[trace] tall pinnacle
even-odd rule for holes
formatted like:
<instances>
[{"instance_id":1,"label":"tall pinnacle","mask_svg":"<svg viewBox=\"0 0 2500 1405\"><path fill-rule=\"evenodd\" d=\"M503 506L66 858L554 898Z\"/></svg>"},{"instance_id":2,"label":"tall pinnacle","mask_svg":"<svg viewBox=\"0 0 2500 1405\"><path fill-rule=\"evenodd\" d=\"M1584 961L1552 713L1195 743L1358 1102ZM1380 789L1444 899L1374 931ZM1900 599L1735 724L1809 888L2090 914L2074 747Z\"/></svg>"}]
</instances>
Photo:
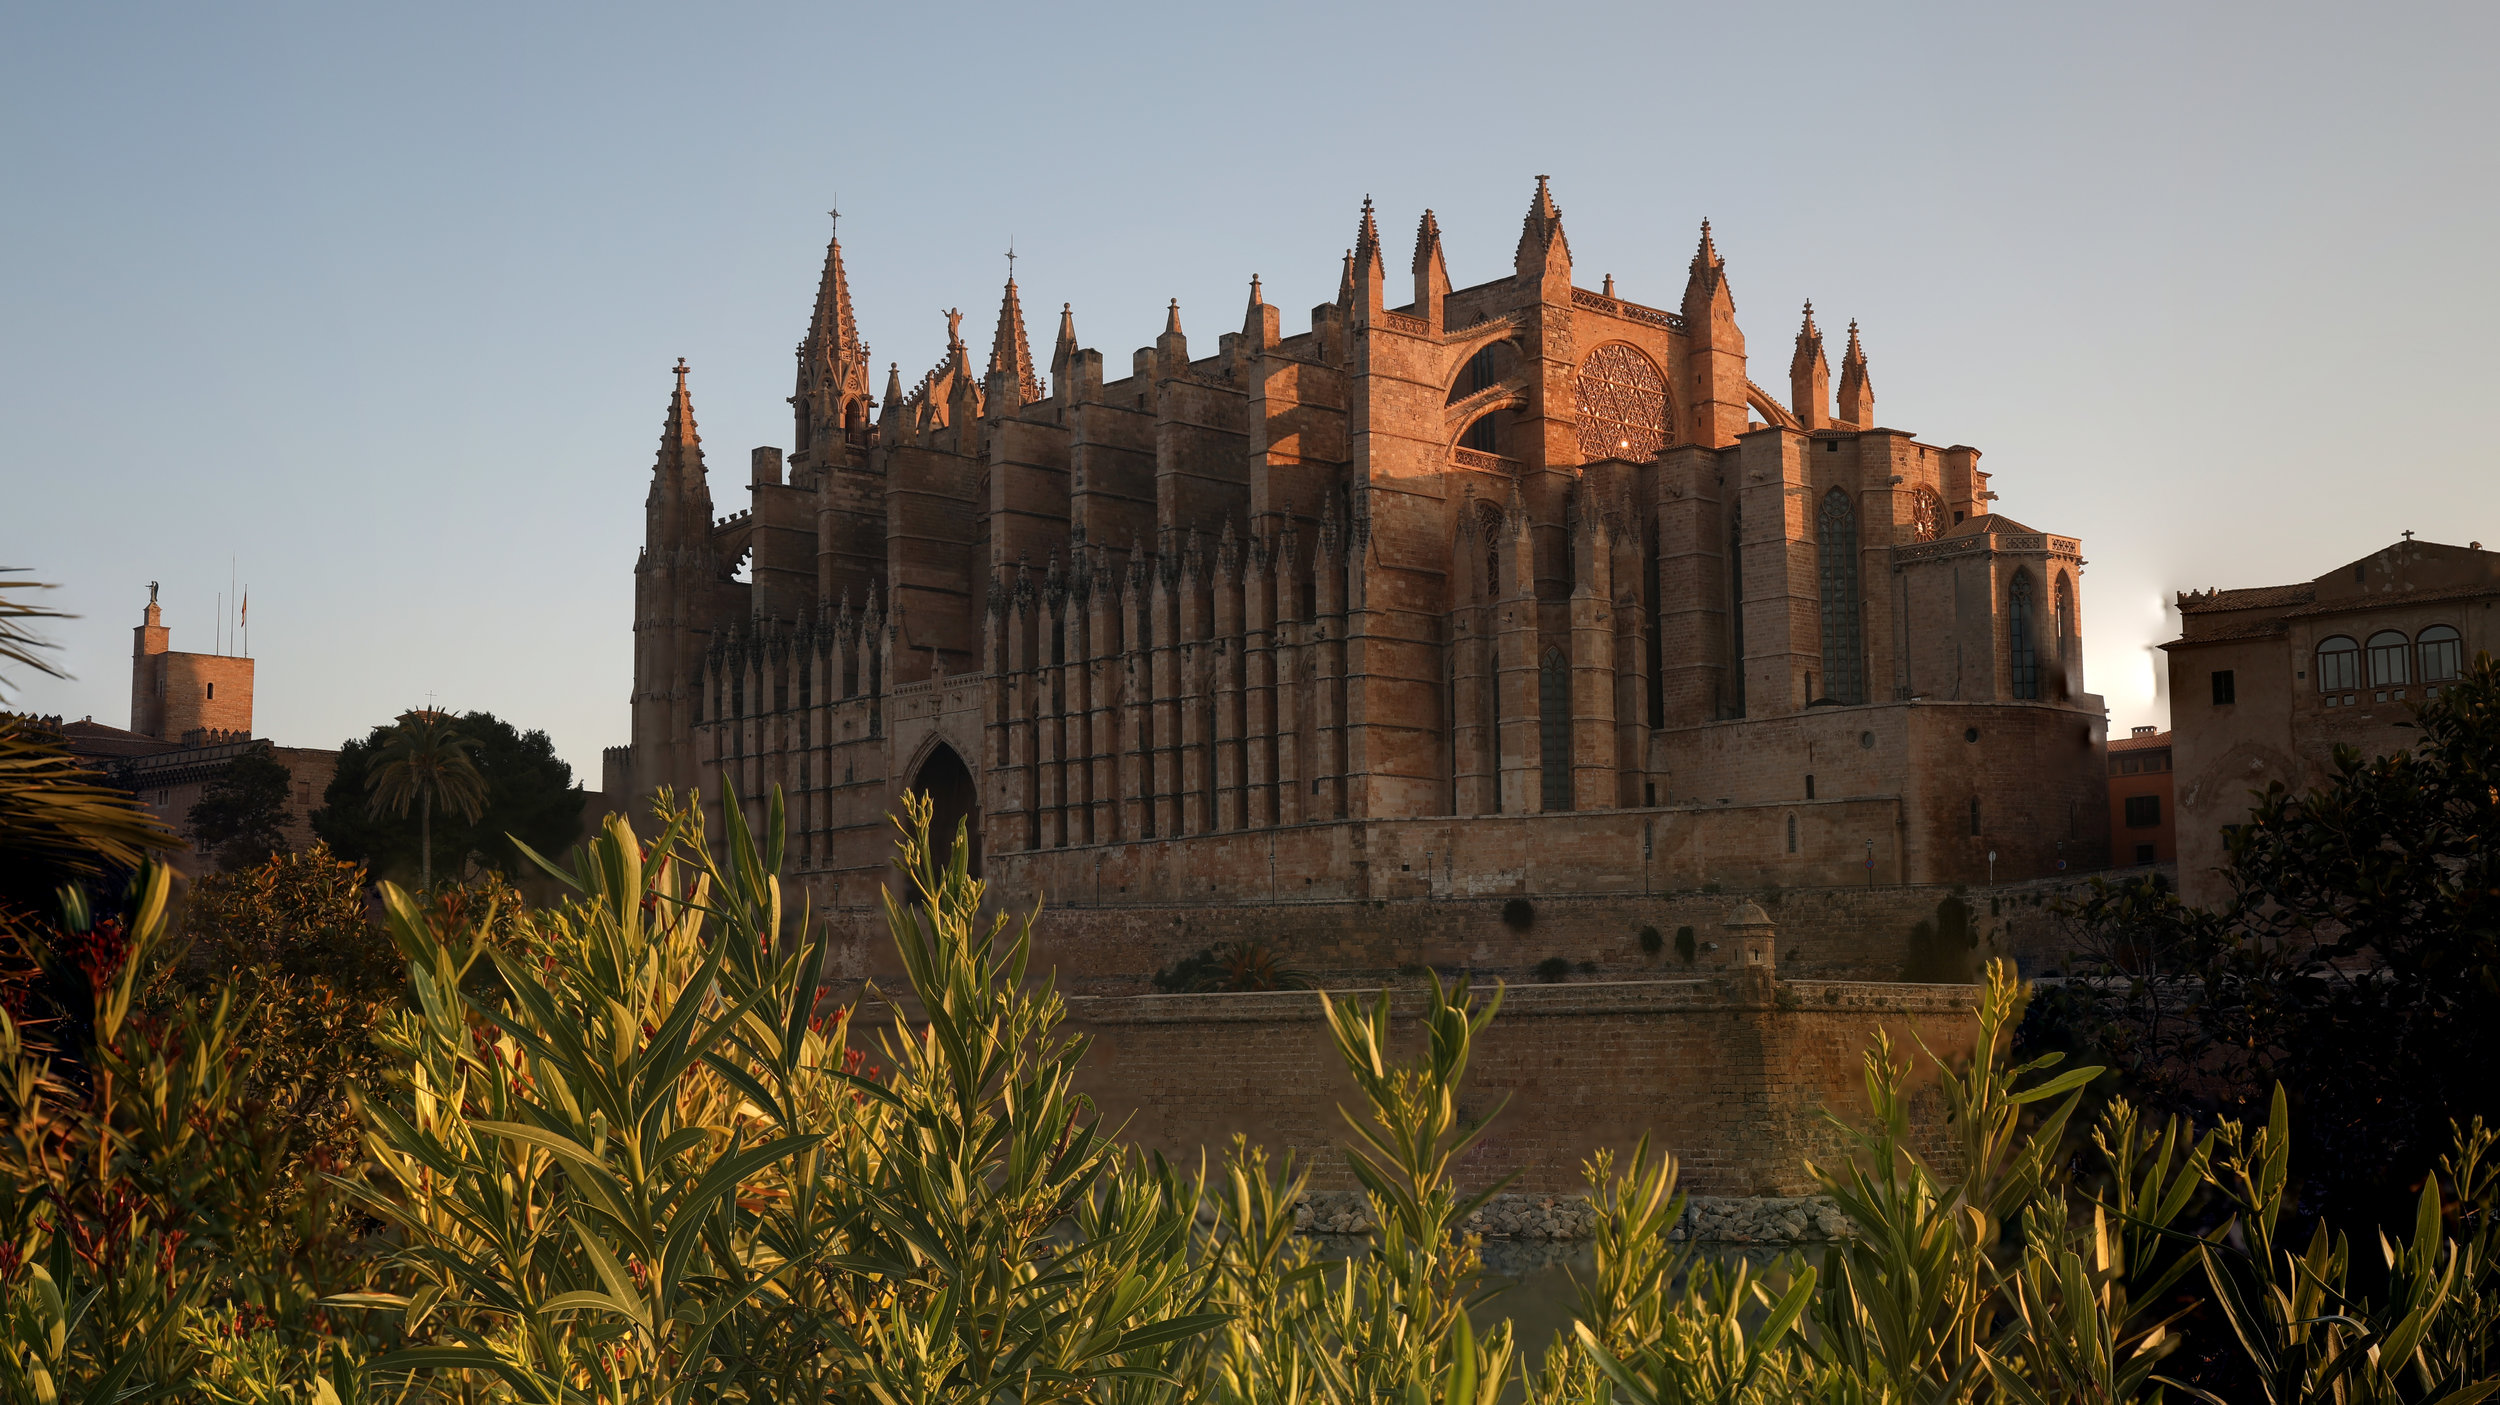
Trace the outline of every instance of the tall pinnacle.
<instances>
[{"instance_id":1,"label":"tall pinnacle","mask_svg":"<svg viewBox=\"0 0 2500 1405\"><path fill-rule=\"evenodd\" d=\"M1367 195L1363 204L1354 256L1357 265L1365 267L1381 260L1381 243L1375 219L1372 198Z\"/></svg>"},{"instance_id":2,"label":"tall pinnacle","mask_svg":"<svg viewBox=\"0 0 2500 1405\"><path fill-rule=\"evenodd\" d=\"M1570 257L1567 238L1563 230L1561 213L1551 194L1548 176L1538 175L1536 190L1523 221L1522 231L1515 256L1515 267L1523 273L1532 268L1544 268L1557 244L1565 263Z\"/></svg>"},{"instance_id":3,"label":"tall pinnacle","mask_svg":"<svg viewBox=\"0 0 2500 1405\"><path fill-rule=\"evenodd\" d=\"M1030 403L1042 398L1041 386L1035 371L1025 329L1017 285L1011 273L1005 285L988 370L990 374L1005 374L1013 378L1023 402Z\"/></svg>"},{"instance_id":4,"label":"tall pinnacle","mask_svg":"<svg viewBox=\"0 0 2500 1405\"><path fill-rule=\"evenodd\" d=\"M1068 364L1079 348L1073 325L1072 304L1064 302L1051 364L1051 369L1054 382L1063 378Z\"/></svg>"},{"instance_id":5,"label":"tall pinnacle","mask_svg":"<svg viewBox=\"0 0 2500 1405\"><path fill-rule=\"evenodd\" d=\"M675 364L675 386L666 415L657 457L649 506L655 512L665 514L654 518L650 539L655 543L708 529L711 518L711 502L688 384L689 367L682 357Z\"/></svg>"},{"instance_id":6,"label":"tall pinnacle","mask_svg":"<svg viewBox=\"0 0 2500 1405\"><path fill-rule=\"evenodd\" d=\"M807 351L825 361L847 360L858 365L865 362L865 348L859 338L837 233L829 238L818 294L807 340Z\"/></svg>"},{"instance_id":7,"label":"tall pinnacle","mask_svg":"<svg viewBox=\"0 0 2500 1405\"><path fill-rule=\"evenodd\" d=\"M1426 208L1419 222L1411 271L1418 274L1426 273L1438 259L1442 258L1441 237L1434 212Z\"/></svg>"}]
</instances>

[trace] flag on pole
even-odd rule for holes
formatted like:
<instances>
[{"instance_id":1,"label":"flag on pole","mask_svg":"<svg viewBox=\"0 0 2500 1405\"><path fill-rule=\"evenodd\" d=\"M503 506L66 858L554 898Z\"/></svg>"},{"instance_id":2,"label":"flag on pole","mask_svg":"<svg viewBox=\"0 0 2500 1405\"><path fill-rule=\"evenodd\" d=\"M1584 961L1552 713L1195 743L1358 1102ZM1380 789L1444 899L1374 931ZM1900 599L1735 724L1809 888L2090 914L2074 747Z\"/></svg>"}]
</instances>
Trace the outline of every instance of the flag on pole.
<instances>
[{"instance_id":1,"label":"flag on pole","mask_svg":"<svg viewBox=\"0 0 2500 1405\"><path fill-rule=\"evenodd\" d=\"M238 622L248 626L248 586L243 590Z\"/></svg>"}]
</instances>

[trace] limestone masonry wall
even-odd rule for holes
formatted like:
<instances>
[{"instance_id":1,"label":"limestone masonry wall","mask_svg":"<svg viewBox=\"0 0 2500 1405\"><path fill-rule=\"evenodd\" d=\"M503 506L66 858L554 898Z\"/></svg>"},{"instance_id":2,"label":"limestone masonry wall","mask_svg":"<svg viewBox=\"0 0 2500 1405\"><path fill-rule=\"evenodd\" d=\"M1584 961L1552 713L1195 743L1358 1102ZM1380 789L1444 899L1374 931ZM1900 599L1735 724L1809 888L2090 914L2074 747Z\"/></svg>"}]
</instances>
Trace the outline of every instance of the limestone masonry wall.
<instances>
[{"instance_id":1,"label":"limestone masonry wall","mask_svg":"<svg viewBox=\"0 0 2500 1405\"><path fill-rule=\"evenodd\" d=\"M1841 1137L1823 1111L1863 1122L1862 1054L1880 1029L1915 1054L1914 1033L1947 1059L1969 1050L1973 987L1726 979L1511 987L1475 1050L1461 1116L1496 1120L1462 1160L1464 1183L1479 1186L1515 1172L1520 1193L1568 1192L1583 1186L1582 1163L1601 1146L1628 1153L1644 1134L1683 1163L1685 1188L1698 1196L1785 1196L1812 1190L1803 1162L1841 1155ZM1193 1162L1202 1149L1217 1156L1237 1134L1312 1169L1314 1190L1353 1188L1337 1146L1351 1135L1340 1108L1357 1106L1357 1095L1329 1036L1315 992L1071 998L1068 1029L1092 1038L1078 1081L1129 1142ZM1396 1054L1418 1058L1420 991L1410 986L1392 993ZM1939 1102L1931 1089L1918 1097L1916 1128L1926 1154L1947 1155ZM1340 991L1331 999L1375 999L1376 991ZM1933 1067L1922 1062L1913 1076L1931 1085Z\"/></svg>"}]
</instances>

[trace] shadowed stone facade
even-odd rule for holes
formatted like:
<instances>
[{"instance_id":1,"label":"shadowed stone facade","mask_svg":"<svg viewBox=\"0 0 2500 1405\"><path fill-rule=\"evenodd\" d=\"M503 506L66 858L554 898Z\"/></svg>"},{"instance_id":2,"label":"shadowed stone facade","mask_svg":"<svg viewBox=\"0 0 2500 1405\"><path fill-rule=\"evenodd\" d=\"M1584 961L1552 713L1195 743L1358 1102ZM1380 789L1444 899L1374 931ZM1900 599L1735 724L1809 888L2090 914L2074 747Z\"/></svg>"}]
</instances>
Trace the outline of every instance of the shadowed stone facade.
<instances>
[{"instance_id":1,"label":"shadowed stone facade","mask_svg":"<svg viewBox=\"0 0 2500 1405\"><path fill-rule=\"evenodd\" d=\"M820 905L856 908L876 890L892 848L886 816L905 787L926 787L975 833L982 865L1010 903L1201 905L1649 892L1702 887L1953 884L2026 879L2105 862L2104 708L2081 683L2079 544L1999 515L1978 451L1882 426L1854 323L1834 383L1811 306L1795 338L1785 401L1752 379L1726 267L1706 224L1673 310L1576 284L1560 209L1540 177L1503 276L1456 288L1428 211L1397 299L1368 201L1335 297L1291 335L1254 278L1238 326L1193 352L1179 306L1117 379L1063 310L1043 375L1011 276L981 366L950 313L945 354L907 389L894 366L876 398L837 240L830 245L797 372L792 450L755 449L744 508L717 516L681 361L651 485L637 585L632 744L609 752L607 789L786 792L791 869Z\"/></svg>"}]
</instances>

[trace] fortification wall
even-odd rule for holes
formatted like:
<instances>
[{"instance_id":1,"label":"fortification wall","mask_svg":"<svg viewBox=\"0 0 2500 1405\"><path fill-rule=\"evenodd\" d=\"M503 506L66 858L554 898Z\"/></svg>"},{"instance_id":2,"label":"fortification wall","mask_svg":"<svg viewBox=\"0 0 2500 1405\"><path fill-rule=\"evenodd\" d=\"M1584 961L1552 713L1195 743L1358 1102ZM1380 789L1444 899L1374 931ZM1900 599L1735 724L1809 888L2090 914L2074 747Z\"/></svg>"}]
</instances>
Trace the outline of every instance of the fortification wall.
<instances>
[{"instance_id":1,"label":"fortification wall","mask_svg":"<svg viewBox=\"0 0 2500 1405\"><path fill-rule=\"evenodd\" d=\"M1805 1160L1834 1161L1845 1147L1823 1111L1864 1122L1863 1053L1880 1029L1915 1056L1915 1034L1946 1059L1968 1053L1974 987L1744 979L1729 977L1511 988L1476 1047L1459 1113L1467 1120L1495 1119L1461 1161L1463 1183L1478 1187L1515 1172L1520 1193L1570 1192L1584 1185L1582 1163L1601 1147L1627 1154L1643 1136L1681 1160L1686 1190L1706 1196L1781 1196L1811 1191ZM1314 1190L1353 1189L1339 1146L1352 1135L1340 1110L1360 1104L1312 992L1071 998L1068 1028L1092 1039L1078 1081L1129 1142L1194 1164L1200 1151L1219 1156L1237 1134L1312 1169ZM1917 1059L1913 1125L1923 1153L1951 1160L1931 1063ZM1393 1051L1404 1059L1421 1057L1420 990L1412 985L1393 991ZM1370 999L1378 992L1358 989L1331 998Z\"/></svg>"},{"instance_id":2,"label":"fortification wall","mask_svg":"<svg viewBox=\"0 0 2500 1405\"><path fill-rule=\"evenodd\" d=\"M2050 932L2052 885L2021 885L1993 891L1927 886L1531 897L1529 926L1522 931L1504 920L1508 899L1499 896L1215 906L1157 903L1043 904L1034 928L1034 969L1056 973L1064 990L1109 995L1152 992L1155 977L1194 954L1228 943L1249 942L1265 948L1279 965L1336 981L1384 981L1425 968L1529 985L1543 962L1562 960L1561 982L1682 979L1709 974L1728 910L1742 896L1761 902L1778 925L1778 963L1784 976L1800 980L1887 981L1973 980L1991 956L2014 956L2025 973L2058 968L2064 947ZM846 890L844 907L817 906L815 917L834 934L833 969L850 978L899 972L882 914L860 903L868 884ZM1021 914L1031 909L1031 899L993 886L1001 909ZM1643 928L1657 930L1659 951L1644 950ZM1679 951L1679 933L1692 929L1690 962ZM1959 927L1948 909L1956 903L1968 917Z\"/></svg>"}]
</instances>

